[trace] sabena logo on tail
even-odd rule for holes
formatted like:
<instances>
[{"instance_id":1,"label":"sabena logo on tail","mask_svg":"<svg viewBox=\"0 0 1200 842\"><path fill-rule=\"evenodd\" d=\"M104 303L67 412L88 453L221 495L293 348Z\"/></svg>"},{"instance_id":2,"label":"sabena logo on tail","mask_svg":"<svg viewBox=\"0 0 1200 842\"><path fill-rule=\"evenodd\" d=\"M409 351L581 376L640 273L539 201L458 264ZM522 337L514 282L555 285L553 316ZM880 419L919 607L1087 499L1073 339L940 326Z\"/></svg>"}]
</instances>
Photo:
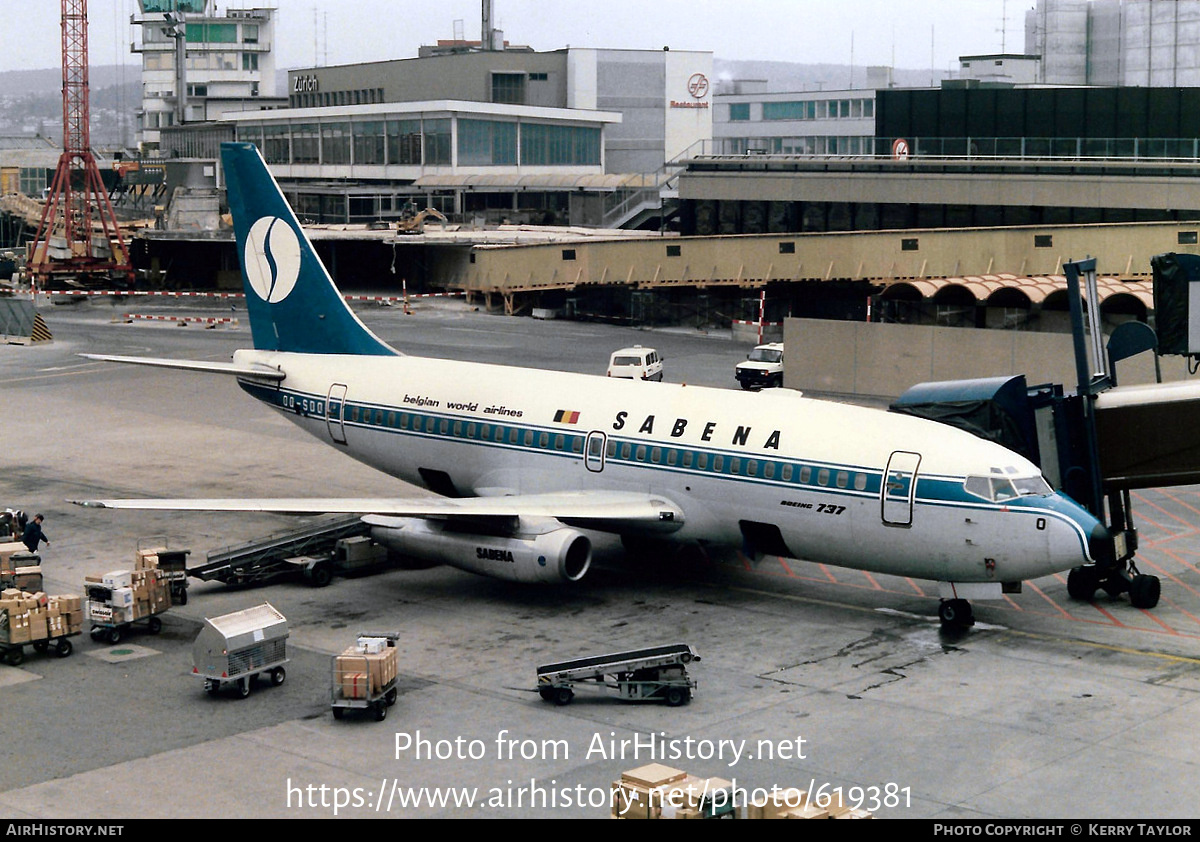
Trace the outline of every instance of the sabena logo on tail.
<instances>
[{"instance_id":1,"label":"sabena logo on tail","mask_svg":"<svg viewBox=\"0 0 1200 842\"><path fill-rule=\"evenodd\" d=\"M249 285L260 299L273 304L281 302L286 299L295 286L299 276L301 261L301 249L299 240L294 230L285 220L274 216L266 216L257 220L250 229L246 237L243 262Z\"/></svg>"}]
</instances>

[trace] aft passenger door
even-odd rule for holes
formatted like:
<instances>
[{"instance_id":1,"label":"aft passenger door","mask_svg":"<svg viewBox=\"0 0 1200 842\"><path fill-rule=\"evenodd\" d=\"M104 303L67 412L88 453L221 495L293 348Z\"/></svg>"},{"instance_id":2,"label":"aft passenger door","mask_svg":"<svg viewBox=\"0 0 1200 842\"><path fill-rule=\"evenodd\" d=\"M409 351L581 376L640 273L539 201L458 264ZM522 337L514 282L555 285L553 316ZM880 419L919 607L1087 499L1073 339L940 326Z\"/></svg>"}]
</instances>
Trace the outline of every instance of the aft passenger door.
<instances>
[{"instance_id":1,"label":"aft passenger door","mask_svg":"<svg viewBox=\"0 0 1200 842\"><path fill-rule=\"evenodd\" d=\"M921 455L911 452L897 451L892 453L887 466L881 491L881 501L882 519L885 525L908 527L912 525L913 507L918 469L921 459Z\"/></svg>"},{"instance_id":2,"label":"aft passenger door","mask_svg":"<svg viewBox=\"0 0 1200 842\"><path fill-rule=\"evenodd\" d=\"M606 453L607 437L603 431L593 431L588 433L585 443L584 452L584 463L587 470L598 473L603 471Z\"/></svg>"},{"instance_id":3,"label":"aft passenger door","mask_svg":"<svg viewBox=\"0 0 1200 842\"><path fill-rule=\"evenodd\" d=\"M339 444L346 444L344 428L345 406L345 400L347 393L347 385L335 383L331 386L327 396L326 404L326 419L329 432L333 442Z\"/></svg>"}]
</instances>

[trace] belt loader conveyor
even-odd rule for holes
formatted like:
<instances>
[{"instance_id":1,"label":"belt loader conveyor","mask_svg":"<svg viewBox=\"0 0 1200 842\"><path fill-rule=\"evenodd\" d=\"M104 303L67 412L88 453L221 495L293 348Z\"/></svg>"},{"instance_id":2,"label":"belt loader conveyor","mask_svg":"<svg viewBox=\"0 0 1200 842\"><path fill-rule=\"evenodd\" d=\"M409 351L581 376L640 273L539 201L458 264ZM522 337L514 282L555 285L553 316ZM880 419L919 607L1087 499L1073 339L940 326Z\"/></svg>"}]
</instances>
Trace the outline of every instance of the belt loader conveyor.
<instances>
[{"instance_id":1,"label":"belt loader conveyor","mask_svg":"<svg viewBox=\"0 0 1200 842\"><path fill-rule=\"evenodd\" d=\"M574 696L573 686L589 682L618 690L620 698L630 701L663 700L672 707L687 704L697 683L687 675L686 665L701 658L687 643L661 646L595 656L537 667L538 692L542 699L560 705L570 704Z\"/></svg>"}]
</instances>

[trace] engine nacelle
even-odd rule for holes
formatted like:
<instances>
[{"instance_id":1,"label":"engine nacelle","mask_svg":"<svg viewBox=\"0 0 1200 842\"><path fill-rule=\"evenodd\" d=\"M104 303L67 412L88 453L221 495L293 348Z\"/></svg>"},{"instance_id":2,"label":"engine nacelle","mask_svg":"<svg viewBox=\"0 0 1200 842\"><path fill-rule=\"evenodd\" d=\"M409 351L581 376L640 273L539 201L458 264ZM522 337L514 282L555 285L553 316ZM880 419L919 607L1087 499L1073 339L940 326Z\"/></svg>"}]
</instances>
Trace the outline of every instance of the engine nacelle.
<instances>
[{"instance_id":1,"label":"engine nacelle","mask_svg":"<svg viewBox=\"0 0 1200 842\"><path fill-rule=\"evenodd\" d=\"M529 583L556 583L581 580L590 567L592 552L591 541L579 531L559 524L543 531L519 531L516 535L501 537L468 533L447 528L443 523L416 518L380 518L373 518L371 534L376 541L399 553L429 559L461 569L504 580Z\"/></svg>"}]
</instances>

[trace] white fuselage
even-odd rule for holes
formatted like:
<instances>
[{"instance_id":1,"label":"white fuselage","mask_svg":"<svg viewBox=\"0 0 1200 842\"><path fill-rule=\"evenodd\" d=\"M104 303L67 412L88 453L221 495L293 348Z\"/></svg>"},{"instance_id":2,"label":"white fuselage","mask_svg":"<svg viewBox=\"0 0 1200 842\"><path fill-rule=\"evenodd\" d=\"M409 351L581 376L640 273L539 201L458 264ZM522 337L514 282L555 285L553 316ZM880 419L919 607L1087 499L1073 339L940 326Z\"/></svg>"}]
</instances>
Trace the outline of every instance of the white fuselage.
<instances>
[{"instance_id":1,"label":"white fuselage","mask_svg":"<svg viewBox=\"0 0 1200 842\"><path fill-rule=\"evenodd\" d=\"M785 390L755 393L412 357L312 355L239 350L234 361L280 368L287 376L278 386L239 380L246 391L279 409L316 437L389 474L446 493L473 496L600 490L649 492L669 498L685 515L673 540L755 548L763 552L860 569L949 582L1013 582L1041 576L1089 562L1089 539L1099 522L1059 493L1025 496L1000 502L969 493L963 485L968 477L1040 476L1037 467L1012 451L937 422L839 403L807 399Z\"/></svg>"}]
</instances>

